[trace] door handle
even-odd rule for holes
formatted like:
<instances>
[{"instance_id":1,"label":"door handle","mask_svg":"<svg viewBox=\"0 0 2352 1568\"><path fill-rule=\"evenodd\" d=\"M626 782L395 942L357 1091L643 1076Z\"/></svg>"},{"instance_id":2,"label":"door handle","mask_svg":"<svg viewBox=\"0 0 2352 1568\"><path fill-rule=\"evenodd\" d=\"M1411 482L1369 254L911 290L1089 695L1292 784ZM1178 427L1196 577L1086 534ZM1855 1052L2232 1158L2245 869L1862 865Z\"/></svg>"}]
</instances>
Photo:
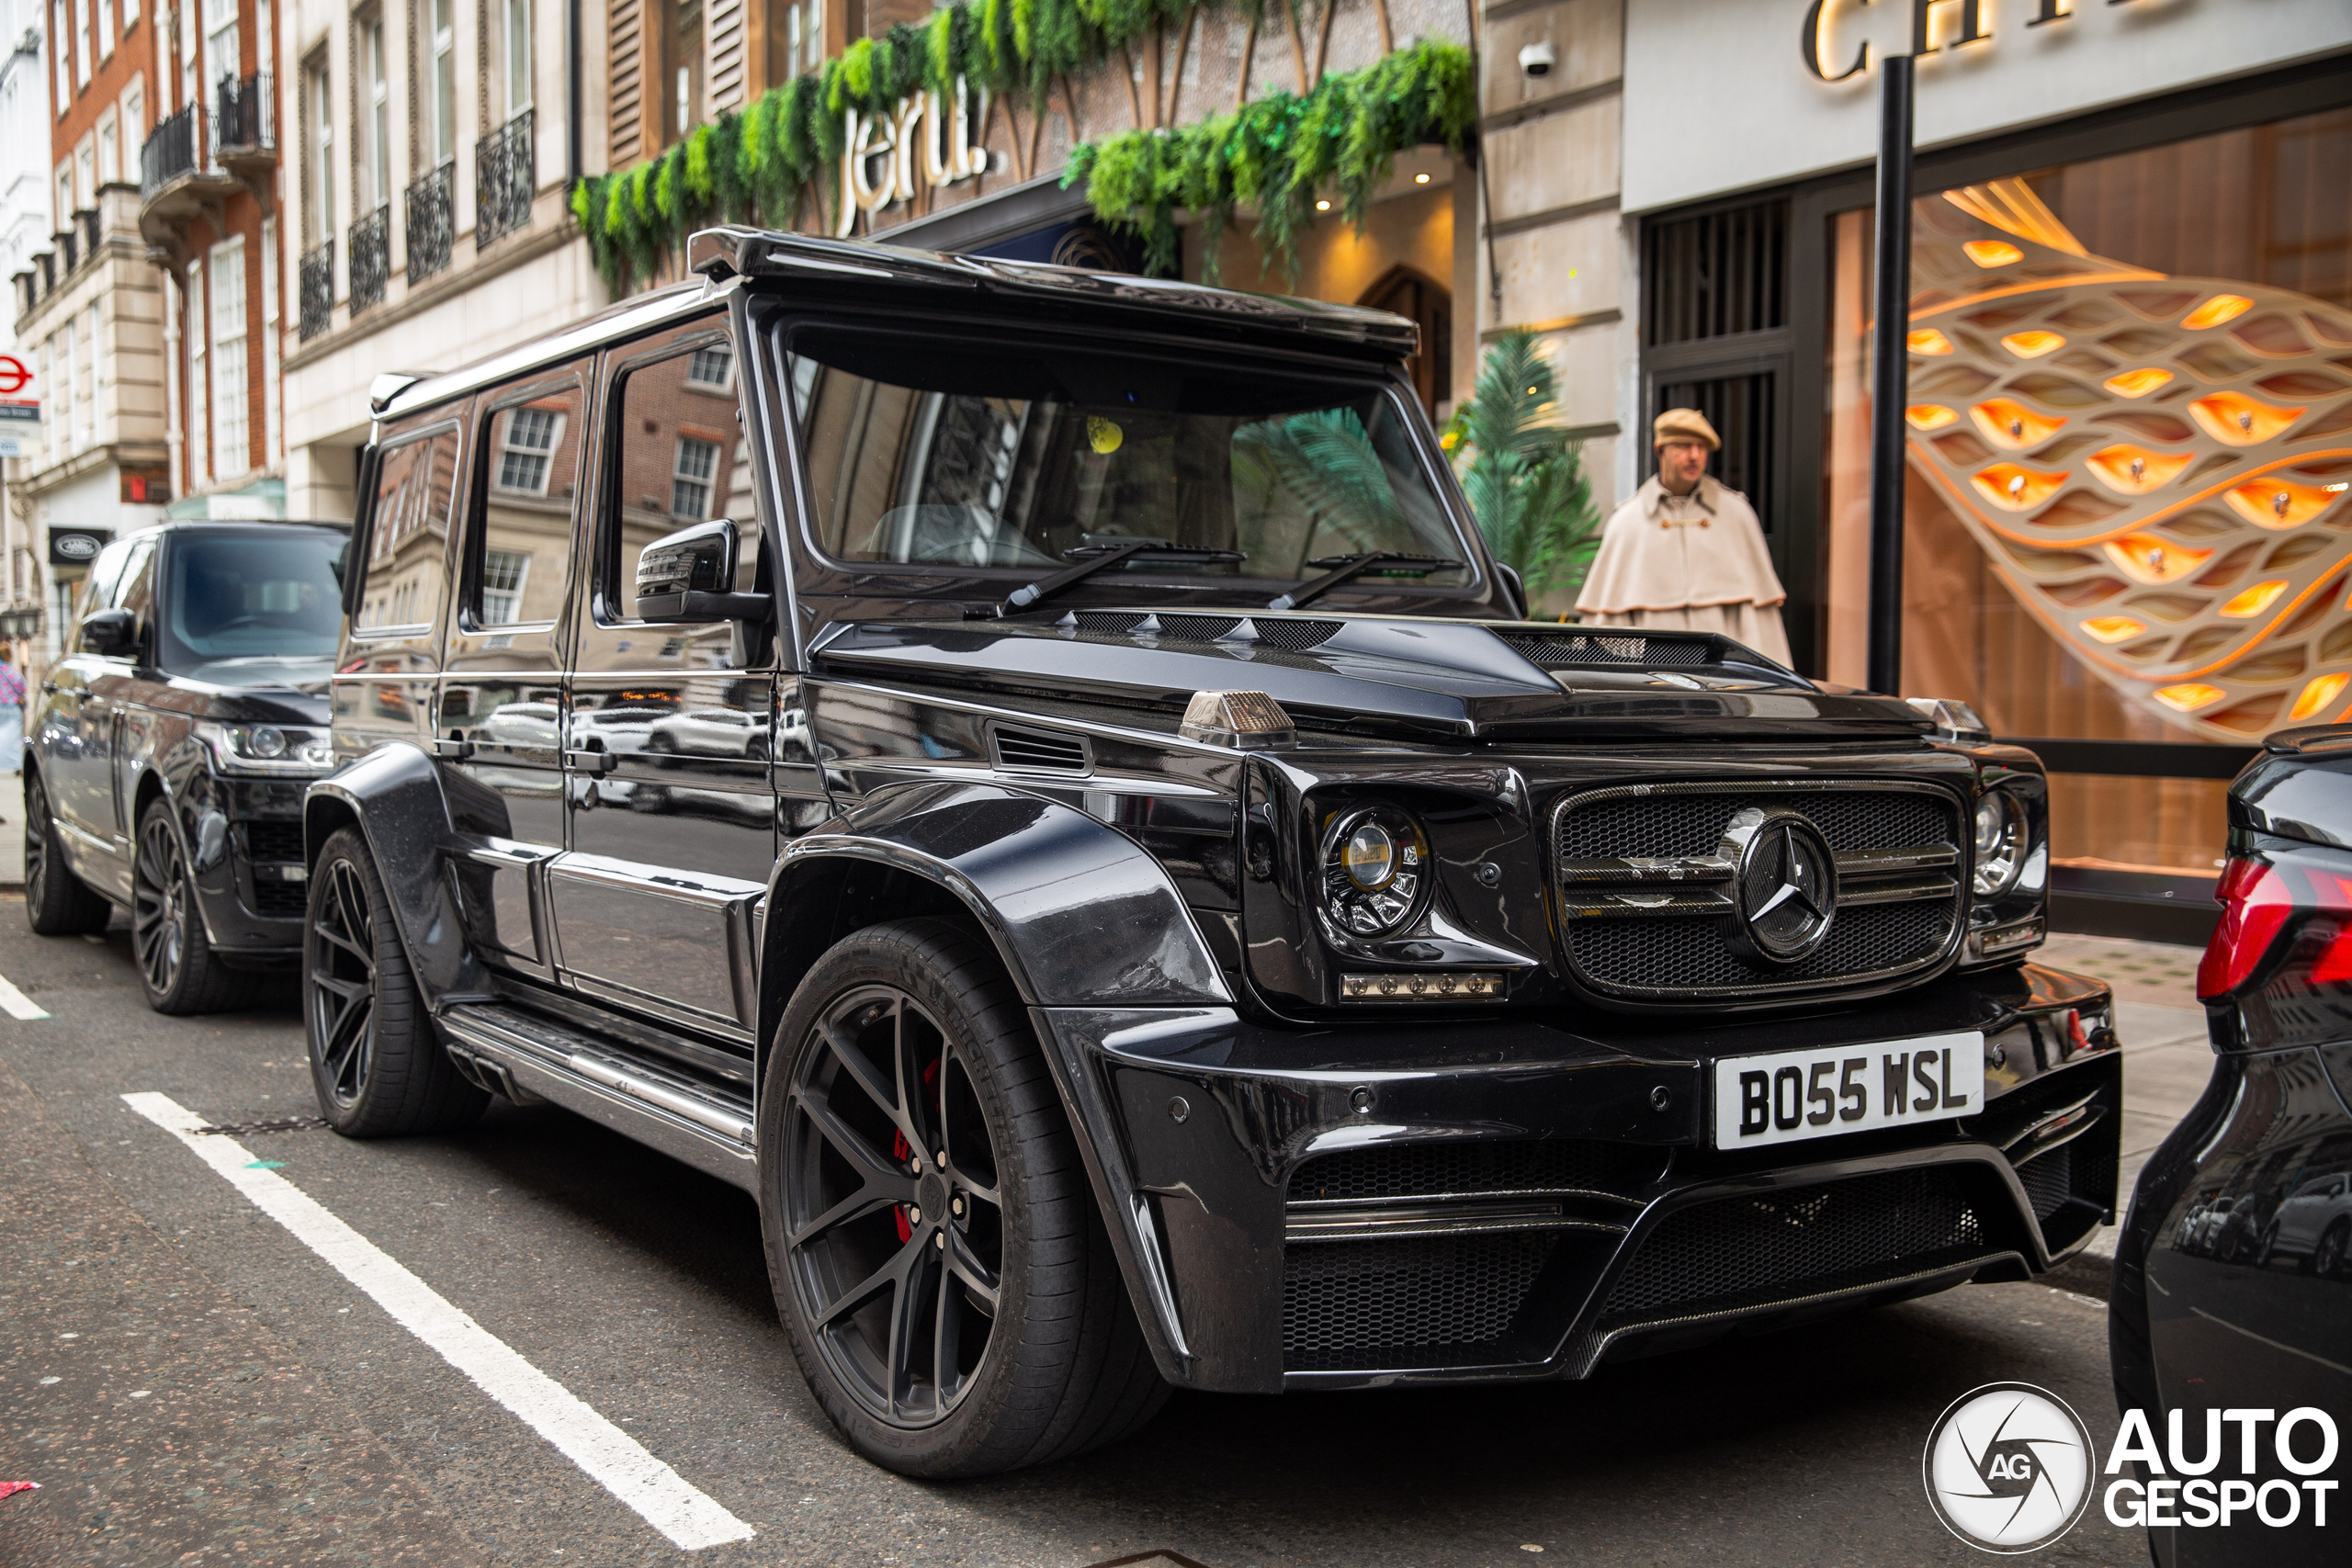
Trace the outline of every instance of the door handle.
<instances>
[{"instance_id":1,"label":"door handle","mask_svg":"<svg viewBox=\"0 0 2352 1568\"><path fill-rule=\"evenodd\" d=\"M435 757L447 760L464 760L471 756L474 745L470 740L454 737L432 739L429 743L430 753Z\"/></svg>"},{"instance_id":2,"label":"door handle","mask_svg":"<svg viewBox=\"0 0 2352 1568\"><path fill-rule=\"evenodd\" d=\"M564 752L564 759L567 765L574 769L600 775L613 773L618 765L619 754L601 750L573 750Z\"/></svg>"}]
</instances>

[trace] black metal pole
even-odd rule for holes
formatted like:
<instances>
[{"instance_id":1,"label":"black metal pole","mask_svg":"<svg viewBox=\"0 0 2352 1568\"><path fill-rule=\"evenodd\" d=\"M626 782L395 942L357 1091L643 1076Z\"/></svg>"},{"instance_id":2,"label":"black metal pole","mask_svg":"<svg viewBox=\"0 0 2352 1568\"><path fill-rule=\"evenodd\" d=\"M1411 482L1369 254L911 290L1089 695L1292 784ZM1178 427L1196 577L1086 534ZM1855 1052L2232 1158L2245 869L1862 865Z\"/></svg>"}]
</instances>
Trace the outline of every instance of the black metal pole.
<instances>
[{"instance_id":1,"label":"black metal pole","mask_svg":"<svg viewBox=\"0 0 2352 1568\"><path fill-rule=\"evenodd\" d=\"M1903 558L1906 464L1905 408L1907 399L1907 328L1910 277L1914 59L1904 54L1882 60L1882 141L1877 165L1872 393L1870 596L1866 678L1871 690L1893 695L1902 694Z\"/></svg>"}]
</instances>

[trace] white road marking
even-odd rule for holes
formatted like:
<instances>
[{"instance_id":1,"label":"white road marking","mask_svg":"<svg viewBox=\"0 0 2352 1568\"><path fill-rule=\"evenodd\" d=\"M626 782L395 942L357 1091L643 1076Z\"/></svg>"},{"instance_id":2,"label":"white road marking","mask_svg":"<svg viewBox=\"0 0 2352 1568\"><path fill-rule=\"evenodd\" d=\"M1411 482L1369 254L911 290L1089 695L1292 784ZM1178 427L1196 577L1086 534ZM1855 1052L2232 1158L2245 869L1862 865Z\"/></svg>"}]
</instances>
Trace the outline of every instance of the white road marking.
<instances>
[{"instance_id":1,"label":"white road marking","mask_svg":"<svg viewBox=\"0 0 2352 1568\"><path fill-rule=\"evenodd\" d=\"M176 1137L246 1198L318 1254L399 1322L680 1548L689 1551L753 1537L752 1529L580 1399L532 1365L391 1258L274 1170L255 1168L252 1155L230 1136L197 1133L207 1122L163 1094L136 1092L120 1097L131 1109Z\"/></svg>"},{"instance_id":2,"label":"white road marking","mask_svg":"<svg viewBox=\"0 0 2352 1568\"><path fill-rule=\"evenodd\" d=\"M14 1018L26 1021L46 1019L52 1016L30 999L16 985L0 976L0 1009Z\"/></svg>"}]
</instances>

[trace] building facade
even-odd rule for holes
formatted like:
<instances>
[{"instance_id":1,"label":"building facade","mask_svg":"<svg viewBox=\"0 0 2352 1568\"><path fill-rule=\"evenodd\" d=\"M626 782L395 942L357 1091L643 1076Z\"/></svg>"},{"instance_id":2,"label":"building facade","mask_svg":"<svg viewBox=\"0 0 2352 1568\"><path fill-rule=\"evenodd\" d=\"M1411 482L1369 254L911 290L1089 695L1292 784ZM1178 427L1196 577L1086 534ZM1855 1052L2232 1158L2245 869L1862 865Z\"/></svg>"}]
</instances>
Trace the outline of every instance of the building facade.
<instances>
[{"instance_id":1,"label":"building facade","mask_svg":"<svg viewBox=\"0 0 2352 1568\"><path fill-rule=\"evenodd\" d=\"M9 51L0 64L0 271L18 296L38 265L35 258L51 248L50 235L59 227L49 183L49 87L46 8L33 0L0 0L0 39ZM17 456L0 455L0 636L40 649L46 591L43 557L18 485L26 462ZM31 368L17 333L15 300L0 316L0 353ZM0 424L0 441L37 454L38 431L25 428L29 422L13 418ZM20 413L25 404L37 408L43 389L28 383L9 396Z\"/></svg>"},{"instance_id":2,"label":"building facade","mask_svg":"<svg viewBox=\"0 0 2352 1568\"><path fill-rule=\"evenodd\" d=\"M73 593L98 544L160 521L172 491L167 457L161 287L141 232L137 159L149 120L154 54L153 8L121 3L51 6L42 141L49 152L48 186L55 225L44 249L14 278L17 355L32 369L42 409L40 447L17 462L11 488L33 558L13 558L7 587L19 600L43 595L42 654L54 658L58 630L71 618Z\"/></svg>"},{"instance_id":3,"label":"building facade","mask_svg":"<svg viewBox=\"0 0 2352 1568\"><path fill-rule=\"evenodd\" d=\"M2052 765L2056 917L2081 928L2195 936L2211 924L2227 780L2265 734L2352 714L2352 560L2343 541L2352 475L2352 12L2336 0L2214 6L2056 0L2003 7L1954 0L1866 8L1860 0L1636 0L1627 8L1623 209L1638 350L1623 359L1620 420L1630 429L1663 406L1702 406L1726 435L1734 481L1756 498L1792 602L1785 620L1806 671L1859 685L1869 615L1873 187L1883 62L1910 53L1917 73L1904 596L1904 691L1968 700L1999 735L2032 741Z\"/></svg>"},{"instance_id":4,"label":"building facade","mask_svg":"<svg viewBox=\"0 0 2352 1568\"><path fill-rule=\"evenodd\" d=\"M449 368L588 314L606 299L565 201L572 180L604 168L605 13L598 7L545 0L430 0L359 6L291 0L284 14L288 121L282 184L288 231L298 237L294 314L284 359L288 392L287 505L289 516L348 518L357 453L368 434L369 383L382 371Z\"/></svg>"}]
</instances>

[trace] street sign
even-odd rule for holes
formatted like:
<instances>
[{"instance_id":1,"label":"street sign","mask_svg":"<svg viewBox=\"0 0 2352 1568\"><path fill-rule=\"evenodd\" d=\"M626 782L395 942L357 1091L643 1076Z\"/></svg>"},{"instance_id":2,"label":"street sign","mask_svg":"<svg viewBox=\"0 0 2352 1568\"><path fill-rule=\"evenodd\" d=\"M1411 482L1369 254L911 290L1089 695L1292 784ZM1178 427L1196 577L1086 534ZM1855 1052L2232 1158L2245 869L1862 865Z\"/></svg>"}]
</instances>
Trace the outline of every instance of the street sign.
<instances>
[{"instance_id":1,"label":"street sign","mask_svg":"<svg viewBox=\"0 0 2352 1568\"><path fill-rule=\"evenodd\" d=\"M33 379L32 373L18 357L8 355L0 355L0 398L13 397L21 390Z\"/></svg>"},{"instance_id":2,"label":"street sign","mask_svg":"<svg viewBox=\"0 0 2352 1568\"><path fill-rule=\"evenodd\" d=\"M0 457L22 457L37 456L41 446L40 404L37 400L15 399L0 395ZM13 366L17 378L13 386L19 388L30 378L18 360L10 355L0 355L0 388L11 388L9 367Z\"/></svg>"}]
</instances>

